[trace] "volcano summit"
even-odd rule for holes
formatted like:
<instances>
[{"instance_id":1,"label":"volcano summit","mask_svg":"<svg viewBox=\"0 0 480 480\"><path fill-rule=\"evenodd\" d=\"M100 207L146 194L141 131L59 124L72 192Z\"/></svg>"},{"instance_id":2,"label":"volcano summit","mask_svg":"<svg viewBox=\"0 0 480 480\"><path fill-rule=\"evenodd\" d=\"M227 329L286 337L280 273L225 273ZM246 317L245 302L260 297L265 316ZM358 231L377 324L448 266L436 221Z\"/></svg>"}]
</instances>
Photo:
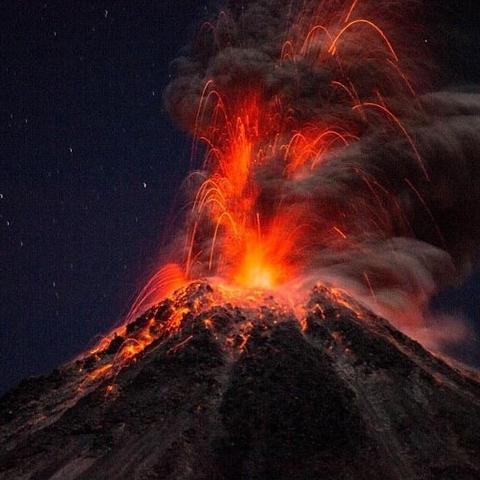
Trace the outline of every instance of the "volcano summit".
<instances>
[{"instance_id":1,"label":"volcano summit","mask_svg":"<svg viewBox=\"0 0 480 480\"><path fill-rule=\"evenodd\" d=\"M474 376L446 364L337 289L317 285L302 306L290 309L263 292L244 293L240 302L230 292L200 281L180 290L138 318L96 352L72 362L47 377L27 380L0 401L0 478L12 480L134 479L319 479L472 480L480 477L480 385Z\"/></svg>"}]
</instances>

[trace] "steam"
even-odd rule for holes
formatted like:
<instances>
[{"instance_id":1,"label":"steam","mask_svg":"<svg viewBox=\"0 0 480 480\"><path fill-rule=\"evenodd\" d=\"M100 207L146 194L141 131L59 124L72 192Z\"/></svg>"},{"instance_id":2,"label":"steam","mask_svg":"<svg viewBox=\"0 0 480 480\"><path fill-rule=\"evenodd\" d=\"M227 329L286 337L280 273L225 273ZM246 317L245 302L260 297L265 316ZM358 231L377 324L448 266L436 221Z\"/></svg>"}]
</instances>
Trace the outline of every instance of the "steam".
<instances>
[{"instance_id":1,"label":"steam","mask_svg":"<svg viewBox=\"0 0 480 480\"><path fill-rule=\"evenodd\" d=\"M288 137L297 124L316 123L353 126L358 139L346 148L335 148L318 158L311 158L308 166L292 175L285 175L284 159L280 155L254 168L251 174L260 192L253 209L267 215L275 210L292 219L292 225L309 224L290 254L294 261L301 255L303 286L322 281L342 286L401 328L431 347L440 348L446 343L445 326L458 332L458 342L469 336L468 326L462 319L434 322L428 311L428 302L436 292L462 279L469 271L480 236L480 147L480 93L446 91L411 95L411 83L399 81L394 55L409 59L406 34L393 27L416 9L416 2L358 2L353 18L364 19L374 14L397 48L393 53L381 38L369 41L368 58L359 54L365 43L365 29L351 27L342 37L340 62L334 55L324 56L321 63L314 62L332 39L325 35L313 35L304 52L292 52L292 61L278 62L286 47L286 39L300 37L317 13L316 2L306 2L299 8L285 1L253 0L229 3L213 28L207 23L198 38L173 65L174 78L165 93L166 105L176 123L193 135L200 136L212 115L211 110L199 117L198 112L206 82L211 81L220 92L226 92L234 103L252 91L259 92L267 105L279 100L288 107L289 121L284 124L281 134ZM338 79L339 71L355 81L355 93L363 105L388 103L404 130L395 127L395 121L386 122L378 108L352 109L344 91L332 89L332 83ZM322 24L341 24L353 3L339 0L322 9ZM426 64L402 59L400 66L410 77L420 78ZM201 241L208 242L210 233L200 234ZM260 149L273 140L267 137Z\"/></svg>"}]
</instances>

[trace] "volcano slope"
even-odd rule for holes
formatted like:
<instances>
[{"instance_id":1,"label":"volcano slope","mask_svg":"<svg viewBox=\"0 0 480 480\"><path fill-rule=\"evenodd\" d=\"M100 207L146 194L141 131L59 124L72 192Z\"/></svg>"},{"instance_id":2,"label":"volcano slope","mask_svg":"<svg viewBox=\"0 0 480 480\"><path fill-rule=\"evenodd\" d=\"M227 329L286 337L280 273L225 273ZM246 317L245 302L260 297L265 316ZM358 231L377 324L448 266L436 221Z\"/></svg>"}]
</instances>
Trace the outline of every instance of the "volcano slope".
<instances>
[{"instance_id":1,"label":"volcano slope","mask_svg":"<svg viewBox=\"0 0 480 480\"><path fill-rule=\"evenodd\" d=\"M472 375L454 369L338 290L321 286L314 288L304 306L295 314L263 294L236 303L205 283L194 283L153 308L125 328L123 337L116 336L97 350L65 366L46 377L27 380L0 401L0 479L60 480L75 479L303 479L399 479L471 480L480 478L480 385ZM148 334L148 345L125 358L121 351L144 342Z\"/></svg>"}]
</instances>

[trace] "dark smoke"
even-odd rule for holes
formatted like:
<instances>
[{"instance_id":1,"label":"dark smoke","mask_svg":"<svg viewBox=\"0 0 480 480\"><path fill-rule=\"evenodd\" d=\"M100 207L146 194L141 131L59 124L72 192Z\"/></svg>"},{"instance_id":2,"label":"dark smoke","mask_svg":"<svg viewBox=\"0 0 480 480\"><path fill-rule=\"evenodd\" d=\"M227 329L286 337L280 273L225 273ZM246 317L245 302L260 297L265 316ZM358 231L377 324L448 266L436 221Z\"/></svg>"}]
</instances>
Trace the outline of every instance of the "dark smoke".
<instances>
[{"instance_id":1,"label":"dark smoke","mask_svg":"<svg viewBox=\"0 0 480 480\"><path fill-rule=\"evenodd\" d=\"M297 12L313 13L316 2L305 2L302 10L286 1L259 0L228 3L214 33L202 33L173 65L175 77L165 92L166 105L175 121L192 134L200 96L206 81L212 79L219 90L241 95L250 88L260 89L267 100L280 95L291 108L296 122L340 122L356 126L360 140L350 147L333 153L310 175L291 179L282 176L280 167L273 162L255 173L262 190L258 208L263 211L276 205L304 212L312 230L301 246L302 254L307 260L304 282L328 281L345 286L373 308L430 346L440 347L453 340L466 341L470 330L462 318L434 319L428 312L428 301L438 291L461 280L469 272L480 237L480 93L452 91L429 92L419 83L424 91L413 99L378 57L385 57L383 46L369 52L368 60L359 55L362 45L361 31L352 29L342 42L342 59L363 100L374 99L375 86L381 78L382 93L414 140L424 168L418 162L407 139L398 130L381 127L374 111L368 113L368 122L361 123L343 97L332 95L331 82L336 79L338 67L333 58L314 68L307 57L295 63L279 63L278 58L288 30L292 37L301 25ZM387 30L402 60L402 69L416 79L428 76L429 69L417 50L413 56L404 45L418 45L418 30L411 25L412 14L420 8L418 2L360 2L360 16L372 17L385 27L398 26ZM323 233L338 217L349 238L344 244ZM331 16L351 2L331 1ZM399 28L409 21L408 33ZM312 243L311 236L321 239Z\"/></svg>"},{"instance_id":2,"label":"dark smoke","mask_svg":"<svg viewBox=\"0 0 480 480\"><path fill-rule=\"evenodd\" d=\"M318 49L313 48L307 58L297 60L295 64L278 62L285 39L298 33L310 22L320 2L309 0L292 1L286 0L228 1L215 23L215 31L211 34L206 26L193 44L186 48L183 54L172 63L172 71L174 78L165 93L166 106L172 117L182 128L192 132L202 91L207 80L213 79L218 90L244 94L250 86L261 87L266 97L271 99L279 95L290 105L294 106L296 116L301 120L339 118L345 121L354 116L348 106L332 96L330 81L337 79L338 65L332 57L321 66L312 67L311 59L322 45L318 41ZM380 76L384 80L383 90L388 96L398 92L398 82L393 71L386 73L378 70L384 65L377 60L385 58L384 46L378 41L377 50L369 46L368 62L363 54L364 41L362 29L351 29L342 41L343 68L348 68L349 77L355 78L360 98L369 98ZM358 2L358 16L382 18L380 25L387 27L398 22L403 16L412 15L417 8L415 0L391 0L380 2ZM325 23L348 10L349 0L323 2L329 5L322 8L323 18L319 19L319 23ZM405 60L402 66L406 72L419 68L421 53L417 44L415 50L415 61ZM408 49L402 48L406 41L402 31L398 52L408 59ZM388 32L394 42L397 36L394 29Z\"/></svg>"}]
</instances>

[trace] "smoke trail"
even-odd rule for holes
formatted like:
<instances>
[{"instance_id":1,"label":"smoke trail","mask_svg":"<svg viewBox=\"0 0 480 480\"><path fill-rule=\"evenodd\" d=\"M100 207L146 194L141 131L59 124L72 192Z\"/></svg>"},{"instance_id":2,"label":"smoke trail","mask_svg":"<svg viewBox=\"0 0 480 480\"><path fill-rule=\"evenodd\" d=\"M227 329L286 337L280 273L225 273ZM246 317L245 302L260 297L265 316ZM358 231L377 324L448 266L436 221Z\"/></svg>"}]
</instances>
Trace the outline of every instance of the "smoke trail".
<instances>
[{"instance_id":1,"label":"smoke trail","mask_svg":"<svg viewBox=\"0 0 480 480\"><path fill-rule=\"evenodd\" d=\"M426 62L410 60L407 37L416 35L413 26L403 32L401 28L419 5L415 2L305 2L300 6L284 1L254 0L229 3L215 23L205 23L197 41L173 64L175 75L165 94L165 103L175 121L197 139L207 138L207 159L231 147L231 131L241 118L241 134L247 137L245 155L263 159L249 163L245 178L235 195L234 206L216 215L217 227L197 221L193 238L197 243L199 272L207 275L212 266L212 239L223 247L224 263L236 261L228 235L218 228L228 212L238 210L239 200L267 224L273 235L284 235L282 262L292 266L303 282L330 281L343 286L410 333L426 330L430 321L427 311L428 301L437 291L460 279L468 272L480 235L480 191L477 181L480 177L480 94L449 91L415 94L412 78L421 78L426 69ZM313 128L316 138L332 136L326 148L319 148L317 140L302 147ZM204 177L217 179L206 160ZM254 115L260 120L249 130L249 123ZM278 240L266 254L280 248ZM296 154L293 162L284 151ZM291 237L288 233L297 229L299 233ZM222 114L231 120L218 121ZM252 248L248 242L242 253ZM433 332L429 339L441 338ZM342 148L334 141L343 139ZM234 159L233 168L242 161Z\"/></svg>"}]
</instances>

